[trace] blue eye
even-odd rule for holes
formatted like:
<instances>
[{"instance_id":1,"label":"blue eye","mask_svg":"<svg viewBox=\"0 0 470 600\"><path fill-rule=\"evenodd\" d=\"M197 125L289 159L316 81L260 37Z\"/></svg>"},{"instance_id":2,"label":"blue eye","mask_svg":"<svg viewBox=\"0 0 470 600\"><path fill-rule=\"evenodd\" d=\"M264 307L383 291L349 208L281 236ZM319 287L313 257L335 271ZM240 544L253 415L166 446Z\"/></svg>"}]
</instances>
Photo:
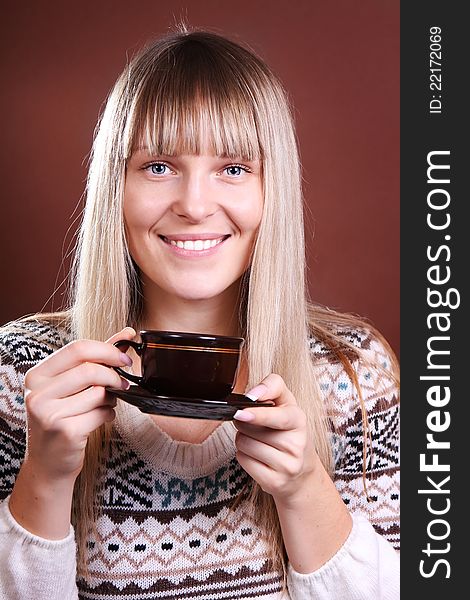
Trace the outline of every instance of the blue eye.
<instances>
[{"instance_id":1,"label":"blue eye","mask_svg":"<svg viewBox=\"0 0 470 600\"><path fill-rule=\"evenodd\" d=\"M168 167L166 164L162 163L153 163L146 168L150 169L151 173L155 175L162 175L166 174Z\"/></svg>"},{"instance_id":2,"label":"blue eye","mask_svg":"<svg viewBox=\"0 0 470 600\"><path fill-rule=\"evenodd\" d=\"M248 170L247 168L243 167L240 165L231 165L227 167L226 166L225 170L229 176L234 177L239 177L243 172L247 172Z\"/></svg>"}]
</instances>

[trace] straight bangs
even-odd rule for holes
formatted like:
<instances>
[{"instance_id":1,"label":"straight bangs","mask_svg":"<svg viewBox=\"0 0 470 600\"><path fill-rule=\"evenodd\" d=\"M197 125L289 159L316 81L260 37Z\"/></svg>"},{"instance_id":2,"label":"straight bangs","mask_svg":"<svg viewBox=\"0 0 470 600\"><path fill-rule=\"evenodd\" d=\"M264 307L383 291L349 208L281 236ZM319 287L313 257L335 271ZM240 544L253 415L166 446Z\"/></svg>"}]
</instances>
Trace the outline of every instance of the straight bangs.
<instances>
[{"instance_id":1,"label":"straight bangs","mask_svg":"<svg viewBox=\"0 0 470 600\"><path fill-rule=\"evenodd\" d=\"M201 154L207 151L219 156L249 160L262 160L262 151L257 120L257 106L252 90L260 87L248 80L246 66L243 73L239 57L233 56L228 60L227 53L221 51L214 53L212 48L193 40L187 40L178 46L166 48L151 64L135 65L134 75L139 85L130 104L127 133L124 140L124 158L128 159L137 149L147 148L153 156L173 156L179 154Z\"/></svg>"}]
</instances>

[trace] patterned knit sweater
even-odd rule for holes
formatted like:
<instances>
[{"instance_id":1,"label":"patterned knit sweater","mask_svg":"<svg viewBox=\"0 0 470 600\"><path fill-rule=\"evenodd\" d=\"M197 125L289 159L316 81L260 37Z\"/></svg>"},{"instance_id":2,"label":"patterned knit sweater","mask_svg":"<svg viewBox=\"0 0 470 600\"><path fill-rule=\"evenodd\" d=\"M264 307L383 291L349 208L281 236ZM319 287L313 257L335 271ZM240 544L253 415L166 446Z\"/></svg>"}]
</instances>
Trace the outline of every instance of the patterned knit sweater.
<instances>
[{"instance_id":1,"label":"patterned knit sweater","mask_svg":"<svg viewBox=\"0 0 470 600\"><path fill-rule=\"evenodd\" d=\"M313 339L309 342L328 410L335 463L335 484L353 516L353 528L343 547L326 564L312 574L298 574L289 566L287 588L283 594L281 574L272 567L266 536L242 492L249 477L235 460L235 430L231 422L224 422L200 445L172 440L151 419L132 406L120 401L99 503L103 509L95 532L87 541L88 576L76 575L75 542L73 528L65 540L44 540L23 529L11 516L7 502L25 452L26 418L23 397L24 374L31 366L69 341L67 332L44 323L29 321L10 324L0 333L0 502L0 594L0 598L47 600L89 599L168 600L179 598L204 600L342 598L398 598L398 557L391 544L398 548L399 537L398 436L398 396L392 380L358 360L354 363L369 417L373 446L373 473L368 476L369 503L363 491L362 424L358 396L344 368L327 349ZM366 332L344 331L348 340L364 351L368 359L386 369L390 360L382 345Z\"/></svg>"}]
</instances>

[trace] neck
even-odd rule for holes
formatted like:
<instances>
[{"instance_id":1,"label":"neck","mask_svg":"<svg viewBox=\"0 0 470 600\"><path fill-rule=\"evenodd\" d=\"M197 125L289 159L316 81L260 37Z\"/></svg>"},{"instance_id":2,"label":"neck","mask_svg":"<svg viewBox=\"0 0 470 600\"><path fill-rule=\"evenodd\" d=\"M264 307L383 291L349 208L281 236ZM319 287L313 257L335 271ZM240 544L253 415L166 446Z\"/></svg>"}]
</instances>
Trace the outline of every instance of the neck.
<instances>
[{"instance_id":1,"label":"neck","mask_svg":"<svg viewBox=\"0 0 470 600\"><path fill-rule=\"evenodd\" d=\"M141 329L150 329L213 334L217 335L236 336L240 335L240 331L238 314L239 310L239 282L235 282L232 286L216 297L205 299L191 299L179 298L165 292L159 288L154 288L150 290L145 299L145 309L141 325Z\"/></svg>"}]
</instances>

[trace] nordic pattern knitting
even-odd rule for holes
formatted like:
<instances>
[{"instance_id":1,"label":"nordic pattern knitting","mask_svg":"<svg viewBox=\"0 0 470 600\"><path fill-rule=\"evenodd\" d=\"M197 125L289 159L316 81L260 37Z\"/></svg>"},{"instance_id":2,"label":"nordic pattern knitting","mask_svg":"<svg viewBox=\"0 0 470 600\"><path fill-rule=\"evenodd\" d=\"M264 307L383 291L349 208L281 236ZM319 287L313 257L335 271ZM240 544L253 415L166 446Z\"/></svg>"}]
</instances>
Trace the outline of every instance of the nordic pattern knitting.
<instances>
[{"instance_id":1,"label":"nordic pattern knitting","mask_svg":"<svg viewBox=\"0 0 470 600\"><path fill-rule=\"evenodd\" d=\"M157 427L148 430L148 419L138 411L125 405L126 419L117 419L100 497L102 512L94 535L90 535L87 544L88 578L78 578L79 597L92 600L120 598L145 600L178 598L210 600L217 598L275 598L281 589L281 576L271 568L266 538L243 494L249 478L234 459L235 451L229 423L221 426L207 442L204 456L209 456L210 473L197 467L191 445L177 444L162 433L156 441ZM367 488L370 502L365 498L362 479L362 426L357 394L342 366L320 343L310 340L320 385L329 412L336 468L335 483L349 509L367 516L377 531L397 545L399 540L398 433L398 398L393 382L361 362L356 367L369 418L373 445L373 474L368 476ZM24 373L34 364L69 341L67 331L32 321L11 323L0 335L0 499L5 498L11 491L25 451L25 415L23 397ZM345 338L365 352L371 363L387 364L389 358L382 345L366 332L344 331ZM231 510L234 500L239 500L235 510ZM126 423L139 430L132 432Z\"/></svg>"}]
</instances>

